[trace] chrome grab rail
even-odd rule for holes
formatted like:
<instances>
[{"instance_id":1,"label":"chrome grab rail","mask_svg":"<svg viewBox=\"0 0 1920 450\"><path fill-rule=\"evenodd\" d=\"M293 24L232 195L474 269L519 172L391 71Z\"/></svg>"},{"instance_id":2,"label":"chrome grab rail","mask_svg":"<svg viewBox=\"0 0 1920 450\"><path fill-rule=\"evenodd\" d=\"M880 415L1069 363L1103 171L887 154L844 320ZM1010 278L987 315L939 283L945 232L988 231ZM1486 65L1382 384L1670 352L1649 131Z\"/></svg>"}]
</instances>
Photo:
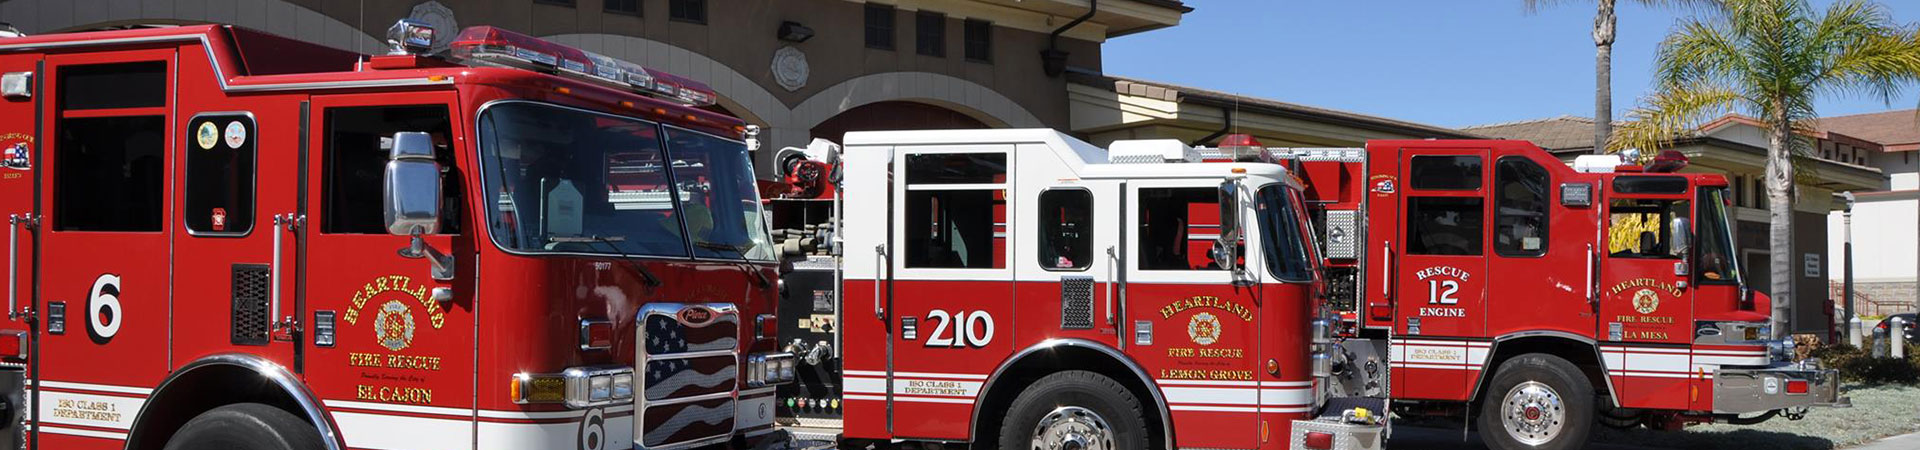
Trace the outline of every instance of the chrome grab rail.
<instances>
[{"instance_id":1,"label":"chrome grab rail","mask_svg":"<svg viewBox=\"0 0 1920 450\"><path fill-rule=\"evenodd\" d=\"M1106 311L1106 321L1108 325L1116 325L1114 310L1114 286L1117 282L1116 273L1119 261L1114 247L1110 246L1105 250L1109 259L1109 266L1107 270L1105 305Z\"/></svg>"},{"instance_id":2,"label":"chrome grab rail","mask_svg":"<svg viewBox=\"0 0 1920 450\"><path fill-rule=\"evenodd\" d=\"M10 319L16 319L25 314L25 311L18 307L18 230L22 225L32 229L37 219L31 214L14 214L9 216L9 235L7 297L8 301L7 314Z\"/></svg>"},{"instance_id":3,"label":"chrome grab rail","mask_svg":"<svg viewBox=\"0 0 1920 450\"><path fill-rule=\"evenodd\" d=\"M875 317L883 321L887 320L885 308L882 302L882 280L880 275L881 271L885 265L886 247L886 243L875 246L876 258L873 303Z\"/></svg>"}]
</instances>

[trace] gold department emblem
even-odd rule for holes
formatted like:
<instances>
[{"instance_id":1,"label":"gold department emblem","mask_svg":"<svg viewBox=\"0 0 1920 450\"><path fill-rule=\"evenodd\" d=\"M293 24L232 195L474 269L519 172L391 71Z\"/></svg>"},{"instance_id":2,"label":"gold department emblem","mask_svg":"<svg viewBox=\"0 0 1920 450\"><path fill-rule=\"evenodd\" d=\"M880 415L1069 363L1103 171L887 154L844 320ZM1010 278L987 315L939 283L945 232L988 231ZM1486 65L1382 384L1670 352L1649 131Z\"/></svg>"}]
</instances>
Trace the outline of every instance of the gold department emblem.
<instances>
[{"instance_id":1,"label":"gold department emblem","mask_svg":"<svg viewBox=\"0 0 1920 450\"><path fill-rule=\"evenodd\" d=\"M1193 315L1188 324L1187 332L1191 340L1198 345L1206 346L1217 342L1221 332L1221 321L1214 315L1207 312L1201 312Z\"/></svg>"},{"instance_id":2,"label":"gold department emblem","mask_svg":"<svg viewBox=\"0 0 1920 450\"><path fill-rule=\"evenodd\" d=\"M1634 309L1641 314L1652 314L1657 310L1660 300L1658 294L1654 291L1650 289L1642 289L1635 292L1632 302Z\"/></svg>"},{"instance_id":3,"label":"gold department emblem","mask_svg":"<svg viewBox=\"0 0 1920 450\"><path fill-rule=\"evenodd\" d=\"M414 335L415 327L415 322L407 306L399 300L390 300L381 306L375 319L374 325L377 341L385 348L392 351L399 351L409 346Z\"/></svg>"}]
</instances>

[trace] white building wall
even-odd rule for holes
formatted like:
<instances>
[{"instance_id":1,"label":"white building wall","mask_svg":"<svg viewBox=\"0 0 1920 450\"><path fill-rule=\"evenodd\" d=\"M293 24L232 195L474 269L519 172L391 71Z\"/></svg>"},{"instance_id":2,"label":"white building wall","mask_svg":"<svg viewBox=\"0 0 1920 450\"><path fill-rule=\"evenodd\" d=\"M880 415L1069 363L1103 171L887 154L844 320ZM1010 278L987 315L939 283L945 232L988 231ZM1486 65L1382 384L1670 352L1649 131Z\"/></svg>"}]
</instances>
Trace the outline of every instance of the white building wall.
<instances>
[{"instance_id":1,"label":"white building wall","mask_svg":"<svg viewBox=\"0 0 1920 450\"><path fill-rule=\"evenodd\" d=\"M1914 281L1916 274L1916 260L1920 250L1916 248L1916 242L1920 242L1920 227L1915 226L1920 220L1920 211L1916 211L1915 199L1858 202L1854 210L1852 223L1854 243L1855 282ZM1828 273L1830 279L1837 281L1842 280L1846 263L1843 257L1844 235L1841 212L1829 213L1829 252L1834 260Z\"/></svg>"}]
</instances>

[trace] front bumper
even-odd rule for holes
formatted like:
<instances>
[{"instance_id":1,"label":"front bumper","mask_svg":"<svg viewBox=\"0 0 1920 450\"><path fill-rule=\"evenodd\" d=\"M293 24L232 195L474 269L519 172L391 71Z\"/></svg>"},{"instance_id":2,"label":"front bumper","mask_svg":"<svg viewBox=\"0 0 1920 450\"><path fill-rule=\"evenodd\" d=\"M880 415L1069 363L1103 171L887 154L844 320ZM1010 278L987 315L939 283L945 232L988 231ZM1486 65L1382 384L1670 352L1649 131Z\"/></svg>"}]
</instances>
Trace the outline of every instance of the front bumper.
<instances>
[{"instance_id":1,"label":"front bumper","mask_svg":"<svg viewBox=\"0 0 1920 450\"><path fill-rule=\"evenodd\" d=\"M1838 370L1820 368L1814 363L1779 363L1768 367L1740 368L1721 368L1714 373L1714 412L1718 414L1745 414L1787 409L1817 407L1851 407L1850 400L1840 396ZM1791 383L1805 383L1805 392L1792 392Z\"/></svg>"}]
</instances>

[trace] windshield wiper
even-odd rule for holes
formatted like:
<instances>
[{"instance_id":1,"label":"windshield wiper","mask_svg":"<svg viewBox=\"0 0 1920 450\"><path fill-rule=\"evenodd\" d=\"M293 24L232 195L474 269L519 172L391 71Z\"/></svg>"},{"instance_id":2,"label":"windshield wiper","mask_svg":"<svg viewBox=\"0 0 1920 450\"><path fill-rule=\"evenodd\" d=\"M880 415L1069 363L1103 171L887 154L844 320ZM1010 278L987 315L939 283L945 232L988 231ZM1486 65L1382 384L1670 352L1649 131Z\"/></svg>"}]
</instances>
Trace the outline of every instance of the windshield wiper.
<instances>
[{"instance_id":1,"label":"windshield wiper","mask_svg":"<svg viewBox=\"0 0 1920 450\"><path fill-rule=\"evenodd\" d=\"M582 236L548 236L548 241L554 243L599 243L604 244L614 252L631 268L644 279L644 283L650 287L658 287L663 284L653 273L637 262L627 253L620 249L616 242L625 241L625 236L604 237L595 235L584 235Z\"/></svg>"},{"instance_id":2,"label":"windshield wiper","mask_svg":"<svg viewBox=\"0 0 1920 450\"><path fill-rule=\"evenodd\" d=\"M723 250L731 252L738 259L742 260L739 267L753 276L759 284L762 289L770 288L771 283L761 271L753 269L750 265L745 262L747 259L743 251L736 246L718 243L706 242L696 242L695 246L700 248L714 250Z\"/></svg>"}]
</instances>

